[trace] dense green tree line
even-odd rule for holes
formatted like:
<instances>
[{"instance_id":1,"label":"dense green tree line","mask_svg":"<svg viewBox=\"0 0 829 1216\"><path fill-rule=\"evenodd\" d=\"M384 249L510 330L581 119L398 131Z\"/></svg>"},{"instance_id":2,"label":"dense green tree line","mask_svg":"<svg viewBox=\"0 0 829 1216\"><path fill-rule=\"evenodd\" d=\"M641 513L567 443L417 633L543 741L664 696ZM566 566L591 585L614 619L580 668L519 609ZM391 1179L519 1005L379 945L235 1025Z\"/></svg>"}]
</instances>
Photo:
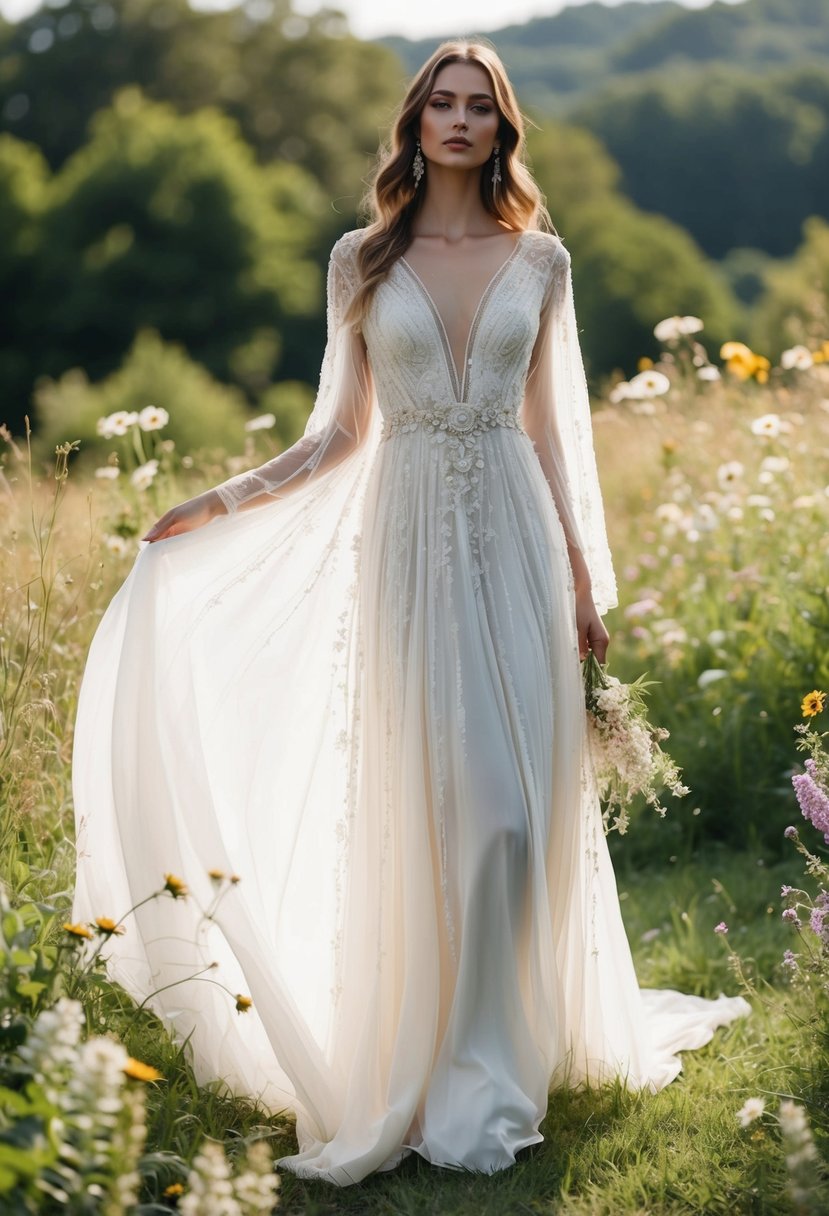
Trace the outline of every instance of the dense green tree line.
<instances>
[{"instance_id":1,"label":"dense green tree line","mask_svg":"<svg viewBox=\"0 0 829 1216\"><path fill-rule=\"evenodd\" d=\"M637 78L608 90L573 111L573 120L591 129L622 167L622 190L641 207L667 215L691 232L710 256L721 257L734 247L751 246L775 256L789 255L798 245L802 223L813 214L829 214L829 77L825 70L805 69L754 79L722 66L679 81L665 75Z\"/></svg>"},{"instance_id":2,"label":"dense green tree line","mask_svg":"<svg viewBox=\"0 0 829 1216\"><path fill-rule=\"evenodd\" d=\"M341 16L330 12L307 18L292 12L289 0L255 0L225 12L196 12L183 0L72 0L43 8L24 22L0 27L0 108L7 131L36 144L55 168L83 144L90 119L125 84L137 84L150 99L168 101L181 113L190 113L206 105L217 106L238 122L243 136L261 160L280 159L310 170L332 196L346 195L345 210L355 207L368 155L376 150L378 118L383 121L400 88L401 72L397 58L381 47L350 37Z\"/></svg>"},{"instance_id":3,"label":"dense green tree line","mask_svg":"<svg viewBox=\"0 0 829 1216\"><path fill-rule=\"evenodd\" d=\"M102 0L55 1L20 25L0 27L0 97L7 133L0 137L0 418L18 432L34 398L36 420L50 439L71 422L93 443L95 414L164 394L167 405L178 377L182 400L210 399L205 440L223 445L248 405L274 411L283 441L294 438L318 371L324 327L323 268L332 239L355 223L358 198L405 82L405 70L390 50L351 39L338 17L299 18L284 0L255 0L224 14L195 13L183 0L125 0L116 8ZM692 312L704 317L710 350L727 337L745 336L728 279L680 226L639 206L625 169L589 130L546 116L530 134L531 159L556 225L573 253L583 349L592 381L617 368L629 375L641 354L655 354L653 324L667 314ZM798 105L775 113L777 146L812 153L825 137L816 118L827 92L820 77L802 72L791 82ZM767 268L751 253L727 263L731 279L760 295ZM800 265L770 278L791 313L792 283L808 272ZM596 16L590 5L569 11L575 40ZM641 28L641 6L625 6L629 27ZM779 212L779 224L796 228L801 215ZM774 299L768 299L763 316L774 316Z\"/></svg>"}]
</instances>

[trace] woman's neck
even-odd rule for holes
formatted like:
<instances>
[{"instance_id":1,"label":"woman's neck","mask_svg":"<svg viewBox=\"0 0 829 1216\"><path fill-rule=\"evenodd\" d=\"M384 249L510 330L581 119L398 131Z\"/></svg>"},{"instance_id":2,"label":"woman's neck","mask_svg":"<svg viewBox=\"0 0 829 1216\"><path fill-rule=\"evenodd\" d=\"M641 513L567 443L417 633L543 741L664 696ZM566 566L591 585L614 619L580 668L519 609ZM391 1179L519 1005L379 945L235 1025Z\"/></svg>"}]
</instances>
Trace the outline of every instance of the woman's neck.
<instances>
[{"instance_id":1,"label":"woman's neck","mask_svg":"<svg viewBox=\"0 0 829 1216\"><path fill-rule=\"evenodd\" d=\"M413 237L443 238L449 244L456 243L467 237L484 236L507 230L495 217L486 211L480 197L479 170L465 173L440 165L430 164L427 170L428 183L423 204L414 222Z\"/></svg>"}]
</instances>

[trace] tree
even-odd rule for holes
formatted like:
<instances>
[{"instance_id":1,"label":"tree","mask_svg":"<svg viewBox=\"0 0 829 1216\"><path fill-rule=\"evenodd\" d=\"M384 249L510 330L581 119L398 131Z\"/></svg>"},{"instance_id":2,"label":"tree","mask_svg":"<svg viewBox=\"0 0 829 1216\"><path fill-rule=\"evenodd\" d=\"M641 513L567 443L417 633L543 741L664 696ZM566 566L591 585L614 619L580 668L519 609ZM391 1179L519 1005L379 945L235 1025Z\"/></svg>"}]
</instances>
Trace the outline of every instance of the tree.
<instances>
[{"instance_id":1,"label":"tree","mask_svg":"<svg viewBox=\"0 0 829 1216\"><path fill-rule=\"evenodd\" d=\"M295 361L283 345L287 326L317 320L322 300L322 275L308 248L325 210L317 184L295 166L261 170L230 119L208 109L182 118L169 106L150 103L134 88L118 93L115 106L94 118L91 141L70 158L51 185L49 203L45 211L36 291L49 341L39 370L53 376L80 365L95 379L117 366L139 328L155 328L166 340L178 341L219 379L267 378L276 366L290 368Z\"/></svg>"},{"instance_id":2,"label":"tree","mask_svg":"<svg viewBox=\"0 0 829 1216\"><path fill-rule=\"evenodd\" d=\"M337 210L354 215L360 182L378 145L378 126L385 124L400 90L401 68L389 50L351 37L341 15L327 10L306 18L291 11L290 0L257 0L225 12L197 13L183 0L70 0L59 7L44 7L19 25L0 27L0 108L17 136L38 143L54 168L60 166L83 144L91 116L109 105L122 87L136 84L150 99L169 102L185 114L210 105L234 117L260 160L295 163L316 177L331 197L347 196Z\"/></svg>"},{"instance_id":3,"label":"tree","mask_svg":"<svg viewBox=\"0 0 829 1216\"><path fill-rule=\"evenodd\" d=\"M686 228L711 256L719 257L735 246L753 246L779 257L795 248L802 222L810 213L827 210L826 177L825 159L829 134L829 86L812 71L802 80L799 73L755 79L722 67L674 80L661 76L639 78L612 88L577 109L572 117L595 133L622 167L622 190L643 209L661 212Z\"/></svg>"},{"instance_id":4,"label":"tree","mask_svg":"<svg viewBox=\"0 0 829 1216\"><path fill-rule=\"evenodd\" d=\"M727 284L686 232L662 217L640 211L617 192L618 168L598 141L588 133L565 124L547 123L529 139L533 168L545 192L555 225L571 252L581 342L589 375L593 380L617 368L631 374L640 355L654 355L659 350L652 331L657 321L676 313L700 315L714 349L729 335L736 316L736 304Z\"/></svg>"},{"instance_id":5,"label":"tree","mask_svg":"<svg viewBox=\"0 0 829 1216\"><path fill-rule=\"evenodd\" d=\"M757 305L752 331L755 343L776 361L784 348L798 343L805 343L814 349L826 340L829 330L829 224L820 217L812 217L803 225L803 240L794 257L769 267L766 272L766 291Z\"/></svg>"},{"instance_id":6,"label":"tree","mask_svg":"<svg viewBox=\"0 0 829 1216\"><path fill-rule=\"evenodd\" d=\"M29 288L39 254L41 216L45 202L49 168L38 150L7 135L0 138L0 231L4 235L0 245L0 381L3 391L3 408L0 419L17 431L22 421L34 372L33 362L34 350L44 336L35 302Z\"/></svg>"}]
</instances>

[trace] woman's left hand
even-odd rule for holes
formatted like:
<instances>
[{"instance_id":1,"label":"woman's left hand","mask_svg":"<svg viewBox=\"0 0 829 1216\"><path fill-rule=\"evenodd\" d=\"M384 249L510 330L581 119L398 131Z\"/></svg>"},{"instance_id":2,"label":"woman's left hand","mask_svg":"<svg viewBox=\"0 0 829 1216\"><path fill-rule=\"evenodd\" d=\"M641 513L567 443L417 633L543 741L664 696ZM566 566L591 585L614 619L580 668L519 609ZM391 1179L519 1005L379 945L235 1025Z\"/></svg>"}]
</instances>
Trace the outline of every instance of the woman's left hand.
<instances>
[{"instance_id":1,"label":"woman's left hand","mask_svg":"<svg viewBox=\"0 0 829 1216\"><path fill-rule=\"evenodd\" d=\"M580 660L586 659L588 651L592 651L598 662L604 664L610 637L595 606L592 595L592 586L588 567L582 554L576 546L568 542L568 554L572 567L575 591L576 619Z\"/></svg>"},{"instance_id":2,"label":"woman's left hand","mask_svg":"<svg viewBox=\"0 0 829 1216\"><path fill-rule=\"evenodd\" d=\"M600 664L604 664L610 639L609 634L594 604L591 588L587 587L576 591L576 619L580 660L585 660L590 649Z\"/></svg>"}]
</instances>

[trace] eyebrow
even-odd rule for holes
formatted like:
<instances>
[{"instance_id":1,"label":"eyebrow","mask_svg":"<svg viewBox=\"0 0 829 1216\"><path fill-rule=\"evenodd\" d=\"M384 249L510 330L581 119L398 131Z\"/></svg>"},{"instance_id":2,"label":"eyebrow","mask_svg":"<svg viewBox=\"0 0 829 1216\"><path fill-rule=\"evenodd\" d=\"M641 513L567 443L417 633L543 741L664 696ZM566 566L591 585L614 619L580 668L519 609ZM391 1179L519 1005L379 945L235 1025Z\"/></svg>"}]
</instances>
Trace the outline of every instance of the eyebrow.
<instances>
[{"instance_id":1,"label":"eyebrow","mask_svg":"<svg viewBox=\"0 0 829 1216\"><path fill-rule=\"evenodd\" d=\"M444 89L435 89L430 96L436 95L436 94L448 97L455 97L458 95L452 91ZM494 101L493 97L487 93L471 93L469 95L470 99L486 99L492 101Z\"/></svg>"}]
</instances>

